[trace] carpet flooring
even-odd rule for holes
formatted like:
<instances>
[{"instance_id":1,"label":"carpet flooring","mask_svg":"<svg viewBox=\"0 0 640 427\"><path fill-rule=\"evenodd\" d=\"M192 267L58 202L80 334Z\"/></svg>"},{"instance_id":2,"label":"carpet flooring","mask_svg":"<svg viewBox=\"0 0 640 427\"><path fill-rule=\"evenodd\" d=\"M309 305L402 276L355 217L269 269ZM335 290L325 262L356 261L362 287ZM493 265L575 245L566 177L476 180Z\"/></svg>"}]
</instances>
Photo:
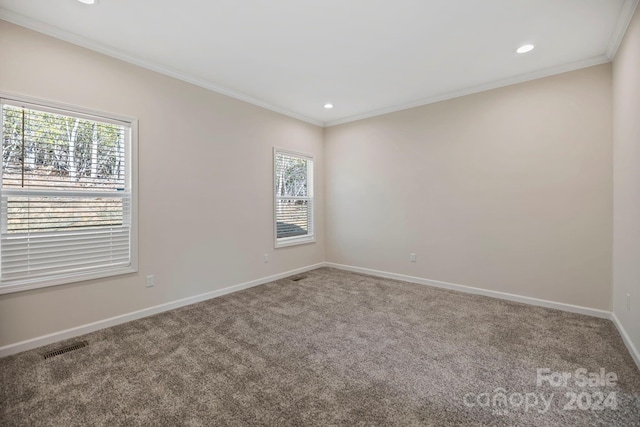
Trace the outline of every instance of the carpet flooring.
<instances>
[{"instance_id":1,"label":"carpet flooring","mask_svg":"<svg viewBox=\"0 0 640 427\"><path fill-rule=\"evenodd\" d=\"M626 426L640 425L640 374L611 321L591 317L326 268L309 271L301 281L285 279L86 335L76 339L0 359L0 424L4 426L146 425L189 426L377 426L522 425L560 426L579 425ZM78 340L86 340L89 346L48 359L41 357L47 351Z\"/></svg>"}]
</instances>

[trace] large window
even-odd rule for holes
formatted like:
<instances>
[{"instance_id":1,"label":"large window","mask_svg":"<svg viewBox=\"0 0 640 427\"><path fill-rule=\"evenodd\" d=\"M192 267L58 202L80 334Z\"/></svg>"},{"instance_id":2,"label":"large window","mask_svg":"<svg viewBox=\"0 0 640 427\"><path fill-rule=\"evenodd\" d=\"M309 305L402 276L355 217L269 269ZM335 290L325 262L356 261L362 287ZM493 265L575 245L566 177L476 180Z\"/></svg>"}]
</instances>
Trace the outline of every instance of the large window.
<instances>
[{"instance_id":1,"label":"large window","mask_svg":"<svg viewBox=\"0 0 640 427\"><path fill-rule=\"evenodd\" d=\"M275 199L274 203L275 209L275 247L279 247L312 242L315 241L313 226L314 212L313 185L313 157L275 148L274 149L274 187Z\"/></svg>"},{"instance_id":2,"label":"large window","mask_svg":"<svg viewBox=\"0 0 640 427\"><path fill-rule=\"evenodd\" d=\"M80 112L62 107L2 98L2 154L0 264L0 293L16 291L132 272L137 271L135 222L136 214L134 175L135 121L104 117L84 111Z\"/></svg>"}]
</instances>

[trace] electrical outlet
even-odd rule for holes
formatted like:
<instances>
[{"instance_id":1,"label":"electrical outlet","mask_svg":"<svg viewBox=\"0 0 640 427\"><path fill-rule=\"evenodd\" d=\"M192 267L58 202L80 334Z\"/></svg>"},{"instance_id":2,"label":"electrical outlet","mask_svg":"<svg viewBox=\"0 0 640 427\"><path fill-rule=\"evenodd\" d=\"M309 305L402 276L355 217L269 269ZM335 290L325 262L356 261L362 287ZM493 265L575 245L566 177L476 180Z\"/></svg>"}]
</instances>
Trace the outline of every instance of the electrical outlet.
<instances>
[{"instance_id":1,"label":"electrical outlet","mask_svg":"<svg viewBox=\"0 0 640 427\"><path fill-rule=\"evenodd\" d=\"M415 253L411 253L410 256L410 262L416 262L417 260L416 255Z\"/></svg>"},{"instance_id":2,"label":"electrical outlet","mask_svg":"<svg viewBox=\"0 0 640 427\"><path fill-rule=\"evenodd\" d=\"M152 275L147 275L146 278L146 287L153 287L154 285L154 276Z\"/></svg>"},{"instance_id":3,"label":"electrical outlet","mask_svg":"<svg viewBox=\"0 0 640 427\"><path fill-rule=\"evenodd\" d=\"M269 261L269 255L265 253L263 256L263 261L264 263L268 263Z\"/></svg>"},{"instance_id":4,"label":"electrical outlet","mask_svg":"<svg viewBox=\"0 0 640 427\"><path fill-rule=\"evenodd\" d=\"M626 305L627 311L630 311L631 301L631 297L630 293L627 293L626 296Z\"/></svg>"}]
</instances>

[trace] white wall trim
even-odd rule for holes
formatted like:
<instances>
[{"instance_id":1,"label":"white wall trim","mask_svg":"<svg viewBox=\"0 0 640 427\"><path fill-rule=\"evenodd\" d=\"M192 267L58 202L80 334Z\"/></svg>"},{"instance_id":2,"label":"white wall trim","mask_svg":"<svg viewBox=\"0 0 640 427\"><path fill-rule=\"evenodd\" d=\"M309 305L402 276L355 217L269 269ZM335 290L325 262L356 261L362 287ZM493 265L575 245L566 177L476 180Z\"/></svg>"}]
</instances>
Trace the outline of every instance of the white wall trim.
<instances>
[{"instance_id":1,"label":"white wall trim","mask_svg":"<svg viewBox=\"0 0 640 427\"><path fill-rule=\"evenodd\" d=\"M494 81L471 87L435 95L424 99L372 111L332 121L324 122L290 111L228 88L157 63L139 58L45 23L5 9L0 8L0 18L9 22L100 53L195 85L302 121L321 127L328 127L400 111L507 86L606 63L612 60L623 38L639 0L625 0L620 12L617 24L605 53L599 56L537 71Z\"/></svg>"},{"instance_id":2,"label":"white wall trim","mask_svg":"<svg viewBox=\"0 0 640 427\"><path fill-rule=\"evenodd\" d=\"M489 290L468 286L394 273L328 262L324 262L325 266L342 270L371 275L373 276L398 280L418 284L468 293L486 296L537 306L596 317L611 320L619 332L624 343L637 366L640 370L640 351L636 348L628 334L620 322L615 313L609 311L551 301L501 292Z\"/></svg>"},{"instance_id":3,"label":"white wall trim","mask_svg":"<svg viewBox=\"0 0 640 427\"><path fill-rule=\"evenodd\" d=\"M608 311L545 300L451 283L371 269L351 266L328 262L323 262L277 274L174 301L147 308L94 322L20 342L0 347L0 357L4 357L89 333L196 303L254 287L287 277L323 267L328 267L385 278L393 279L422 285L458 291L471 294L481 295L537 306L612 320L619 332L627 348L640 370L640 353L634 345L626 331L615 314Z\"/></svg>"},{"instance_id":4,"label":"white wall trim","mask_svg":"<svg viewBox=\"0 0 640 427\"><path fill-rule=\"evenodd\" d=\"M640 0L625 0L622 6L613 32L606 51L606 56L611 60L613 60L622 41L629 25L633 17L636 8Z\"/></svg>"},{"instance_id":5,"label":"white wall trim","mask_svg":"<svg viewBox=\"0 0 640 427\"><path fill-rule=\"evenodd\" d=\"M128 322L178 308L264 284L290 276L323 267L324 263L316 264L292 270L220 289L151 307L98 321L61 331L12 344L0 347L0 357L4 357L50 344Z\"/></svg>"},{"instance_id":6,"label":"white wall trim","mask_svg":"<svg viewBox=\"0 0 640 427\"><path fill-rule=\"evenodd\" d=\"M523 296L462 285L400 274L370 269L333 263L324 263L328 267L332 267L338 269L376 276L429 286L458 291L466 293L486 296L542 307L556 309L569 312L587 315L600 318L611 319L611 312L597 309L562 303Z\"/></svg>"},{"instance_id":7,"label":"white wall trim","mask_svg":"<svg viewBox=\"0 0 640 427\"><path fill-rule=\"evenodd\" d=\"M529 81L577 70L610 62L610 58L603 54L599 56L575 62L519 75L455 91L447 92L413 102L402 104L357 115L324 123L324 127L329 127L400 111L461 97Z\"/></svg>"},{"instance_id":8,"label":"white wall trim","mask_svg":"<svg viewBox=\"0 0 640 427\"><path fill-rule=\"evenodd\" d=\"M124 52L90 40L78 35L5 9L0 8L0 19L10 22L15 24L50 36L135 65L186 82L229 97L255 105L262 108L318 126L322 127L325 123L268 103L209 81L191 75L160 64L130 55Z\"/></svg>"},{"instance_id":9,"label":"white wall trim","mask_svg":"<svg viewBox=\"0 0 640 427\"><path fill-rule=\"evenodd\" d=\"M636 348L628 334L614 312L611 315L611 319L615 325L619 332L622 338L624 343L635 362L639 370L640 368L640 351Z\"/></svg>"}]
</instances>

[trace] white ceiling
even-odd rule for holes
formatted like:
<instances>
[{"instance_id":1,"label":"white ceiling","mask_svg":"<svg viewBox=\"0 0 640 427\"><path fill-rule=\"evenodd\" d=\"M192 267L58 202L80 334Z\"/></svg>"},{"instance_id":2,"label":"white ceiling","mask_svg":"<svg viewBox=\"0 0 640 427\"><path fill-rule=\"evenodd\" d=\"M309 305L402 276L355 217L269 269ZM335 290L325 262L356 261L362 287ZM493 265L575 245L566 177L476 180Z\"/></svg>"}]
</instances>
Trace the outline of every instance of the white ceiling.
<instances>
[{"instance_id":1,"label":"white ceiling","mask_svg":"<svg viewBox=\"0 0 640 427\"><path fill-rule=\"evenodd\" d=\"M320 125L332 125L609 61L615 52L639 0L206 0L100 0L98 6L86 6L75 0L0 0L0 18L10 21L264 107ZM525 55L516 54L515 49L525 43L534 43L537 49ZM327 101L336 105L331 111L322 107Z\"/></svg>"}]
</instances>

